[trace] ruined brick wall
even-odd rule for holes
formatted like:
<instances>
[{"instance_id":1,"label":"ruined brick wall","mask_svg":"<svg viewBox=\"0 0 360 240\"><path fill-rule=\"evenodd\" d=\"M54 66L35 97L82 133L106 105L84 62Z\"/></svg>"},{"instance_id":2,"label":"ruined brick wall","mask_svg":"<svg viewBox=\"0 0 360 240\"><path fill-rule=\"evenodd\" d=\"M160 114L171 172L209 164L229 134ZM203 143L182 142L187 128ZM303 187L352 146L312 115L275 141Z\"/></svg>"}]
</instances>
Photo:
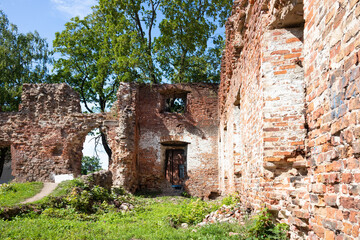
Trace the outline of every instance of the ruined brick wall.
<instances>
[{"instance_id":1,"label":"ruined brick wall","mask_svg":"<svg viewBox=\"0 0 360 240\"><path fill-rule=\"evenodd\" d=\"M360 33L360 1L321 1L317 0L299 1L251 1L241 0L234 2L233 12L226 25L227 42L223 58L221 86L219 92L220 125L219 134L219 185L223 193L239 191L244 203L257 208L263 203L282 221L290 224L291 238L330 239L357 239L359 235L359 128L359 111L360 71L359 67Z\"/></svg>"},{"instance_id":2,"label":"ruined brick wall","mask_svg":"<svg viewBox=\"0 0 360 240\"><path fill-rule=\"evenodd\" d=\"M109 145L112 150L112 159L109 168L113 175L113 184L117 186L122 186L127 190L133 192L138 188L138 182L137 175L138 171L136 166L137 158L138 132L137 121L138 85L130 83L121 83L117 95L117 99L110 114L112 115L113 120L111 124L107 124L107 132Z\"/></svg>"},{"instance_id":3,"label":"ruined brick wall","mask_svg":"<svg viewBox=\"0 0 360 240\"><path fill-rule=\"evenodd\" d=\"M166 185L165 174L165 150L170 147L177 147L170 145L180 143L186 143L187 172L189 179L185 182L186 188L191 195L206 197L211 196L211 192L216 192L218 187L217 158L217 126L218 122L217 91L217 85L207 84L181 84L171 85L166 84L162 85L139 85L138 116L139 142L138 152L139 186L144 189L158 189ZM186 95L186 109L184 114L166 112L164 104L168 96L181 93Z\"/></svg>"},{"instance_id":4,"label":"ruined brick wall","mask_svg":"<svg viewBox=\"0 0 360 240\"><path fill-rule=\"evenodd\" d=\"M307 222L309 218L308 208L309 196L307 190L308 179L305 157L305 140L306 134L304 110L305 106L305 86L303 64L303 26L302 5L301 1L235 1L232 14L227 23L226 28L227 39L225 53L223 59L221 86L219 91L220 119L219 175L220 187L223 193L239 191L244 204L258 209L265 203L282 222L289 223L294 236L306 236L309 229Z\"/></svg>"},{"instance_id":5,"label":"ruined brick wall","mask_svg":"<svg viewBox=\"0 0 360 240\"><path fill-rule=\"evenodd\" d=\"M75 174L75 176L80 174L83 143L88 132L95 128L100 126L104 117L100 115L81 114L79 97L67 84L23 84L22 102L19 112L5 113L0 113L0 146L11 146L12 164L12 175L15 176L17 181L52 181L54 175L65 174Z\"/></svg>"},{"instance_id":6,"label":"ruined brick wall","mask_svg":"<svg viewBox=\"0 0 360 240\"><path fill-rule=\"evenodd\" d=\"M260 189L260 178L262 174L261 164L263 151L262 146L262 118L263 100L261 92L262 84L260 80L261 48L261 40L264 29L262 27L264 19L261 13L261 4L251 5L246 1L235 1L232 13L226 25L226 48L222 63L222 70L221 83L219 91L220 122L219 133L219 179L220 189L224 193L228 193L235 190L240 191L244 198L248 198L256 201L256 197L257 193ZM248 37L244 37L246 32ZM254 191L246 191L251 189Z\"/></svg>"},{"instance_id":7,"label":"ruined brick wall","mask_svg":"<svg viewBox=\"0 0 360 240\"><path fill-rule=\"evenodd\" d=\"M360 138L359 112L360 106L359 98L360 90L360 69L359 65L360 53L360 2L355 0L343 1L328 1L310 0L304 2L305 15L304 54L305 77L307 91L306 98L308 107L306 111L309 128L308 147L309 174L311 178L311 184L309 188L311 204L310 211L311 215L310 224L311 228L310 239L359 239L360 207L360 170L359 166Z\"/></svg>"}]
</instances>

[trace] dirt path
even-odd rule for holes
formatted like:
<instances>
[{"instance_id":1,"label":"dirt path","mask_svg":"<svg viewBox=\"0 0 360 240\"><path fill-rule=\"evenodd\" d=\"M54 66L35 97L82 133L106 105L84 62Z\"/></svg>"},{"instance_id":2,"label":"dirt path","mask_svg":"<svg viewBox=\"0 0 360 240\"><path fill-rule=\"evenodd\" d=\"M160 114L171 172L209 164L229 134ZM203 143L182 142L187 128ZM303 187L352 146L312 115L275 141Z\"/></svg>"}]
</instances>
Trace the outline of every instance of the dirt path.
<instances>
[{"instance_id":1,"label":"dirt path","mask_svg":"<svg viewBox=\"0 0 360 240\"><path fill-rule=\"evenodd\" d=\"M58 183L55 183L45 182L43 188L39 193L32 197L27 199L21 203L28 203L36 201L41 199L48 195L57 187Z\"/></svg>"}]
</instances>

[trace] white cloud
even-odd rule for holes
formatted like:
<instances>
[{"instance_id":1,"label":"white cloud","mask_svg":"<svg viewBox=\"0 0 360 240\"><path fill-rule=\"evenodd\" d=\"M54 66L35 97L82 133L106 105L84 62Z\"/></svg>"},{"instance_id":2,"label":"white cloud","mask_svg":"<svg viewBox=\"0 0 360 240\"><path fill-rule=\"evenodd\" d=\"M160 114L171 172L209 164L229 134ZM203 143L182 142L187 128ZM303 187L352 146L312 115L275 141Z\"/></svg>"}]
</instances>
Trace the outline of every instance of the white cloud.
<instances>
[{"instance_id":1,"label":"white cloud","mask_svg":"<svg viewBox=\"0 0 360 240\"><path fill-rule=\"evenodd\" d=\"M95 0L51 0L51 1L54 5L55 8L59 11L64 13L70 17L73 17L78 16L81 18L85 17L87 15L91 12L91 7L95 5L97 1Z\"/></svg>"}]
</instances>

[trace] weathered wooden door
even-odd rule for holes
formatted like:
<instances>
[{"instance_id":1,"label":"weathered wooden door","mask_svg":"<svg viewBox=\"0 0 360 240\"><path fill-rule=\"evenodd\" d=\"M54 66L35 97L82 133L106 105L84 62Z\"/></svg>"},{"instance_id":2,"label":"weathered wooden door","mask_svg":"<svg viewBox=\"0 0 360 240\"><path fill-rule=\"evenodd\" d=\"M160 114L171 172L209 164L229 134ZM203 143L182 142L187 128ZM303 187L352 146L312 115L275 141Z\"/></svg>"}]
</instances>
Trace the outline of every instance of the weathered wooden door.
<instances>
[{"instance_id":1,"label":"weathered wooden door","mask_svg":"<svg viewBox=\"0 0 360 240\"><path fill-rule=\"evenodd\" d=\"M185 179L186 179L186 161L184 153L184 150L180 149L168 149L166 152L166 172L165 170L166 175L166 179L173 185L181 185L183 184Z\"/></svg>"}]
</instances>

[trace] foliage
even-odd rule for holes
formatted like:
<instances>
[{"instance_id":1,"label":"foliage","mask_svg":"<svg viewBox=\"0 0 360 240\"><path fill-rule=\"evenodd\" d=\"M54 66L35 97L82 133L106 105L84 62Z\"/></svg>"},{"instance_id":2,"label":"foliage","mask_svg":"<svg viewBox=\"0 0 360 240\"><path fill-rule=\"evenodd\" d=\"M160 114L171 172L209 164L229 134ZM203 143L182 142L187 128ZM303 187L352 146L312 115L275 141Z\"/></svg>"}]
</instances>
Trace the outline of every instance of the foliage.
<instances>
[{"instance_id":1,"label":"foliage","mask_svg":"<svg viewBox=\"0 0 360 240\"><path fill-rule=\"evenodd\" d=\"M116 98L115 94L120 81L129 81L135 77L126 65L127 63L118 64L114 57L114 48L112 40L107 32L106 25L106 18L98 8L94 8L94 12L82 19L76 17L71 19L65 26L65 30L56 33L56 37L53 43L55 52L61 53L61 57L54 62L54 67L57 71L57 78L62 79L81 95L81 100L85 105L87 111L92 112L98 111L103 112L111 106L111 104ZM125 35L123 44L130 44ZM89 107L89 103L95 103L95 108Z\"/></svg>"},{"instance_id":2,"label":"foliage","mask_svg":"<svg viewBox=\"0 0 360 240\"><path fill-rule=\"evenodd\" d=\"M139 78L143 81L156 83L161 82L164 78L172 82L199 82L208 81L215 82L219 81L220 62L223 43L222 37L216 34L216 30L223 25L230 12L232 1L226 0L185 1L175 0L145 0L129 1L118 0L112 1L100 0L100 9L108 16L107 28L112 30L113 39L120 44L114 44L116 54L118 59L129 58L133 60L132 68L139 74ZM123 31L125 21L127 26L126 33L132 43L130 51L124 51L123 36L116 33ZM213 47L208 47L211 39ZM128 57L122 53L129 53ZM122 19L119 21L113 19Z\"/></svg>"},{"instance_id":3,"label":"foliage","mask_svg":"<svg viewBox=\"0 0 360 240\"><path fill-rule=\"evenodd\" d=\"M223 198L221 202L222 204L223 205L232 206L240 202L240 197L238 193L234 193L230 194Z\"/></svg>"},{"instance_id":4,"label":"foliage","mask_svg":"<svg viewBox=\"0 0 360 240\"><path fill-rule=\"evenodd\" d=\"M148 206L146 211L141 211L126 214L114 211L98 215L89 215L87 219L77 213L74 213L68 210L59 210L53 209L39 216L28 218L23 217L12 221L4 221L0 220L0 238L5 239L141 239L145 240L150 239L167 239L171 240L192 239L216 239L220 240L225 239L239 239L238 236L229 237L229 232L242 232L243 228L236 224L213 224L200 228L178 229L171 227L165 217L171 213L179 211L181 204L186 204L179 201L173 201L168 197L162 197L154 201L151 199L141 199L141 204Z\"/></svg>"},{"instance_id":5,"label":"foliage","mask_svg":"<svg viewBox=\"0 0 360 240\"><path fill-rule=\"evenodd\" d=\"M201 222L204 218L206 215L215 210L219 207L218 206L209 202L206 202L202 200L197 198L196 199L192 198L187 204L182 204L181 210L176 214L173 214L169 216L170 221L174 226L178 226L182 223L196 224Z\"/></svg>"},{"instance_id":6,"label":"foliage","mask_svg":"<svg viewBox=\"0 0 360 240\"><path fill-rule=\"evenodd\" d=\"M123 188L115 188L110 192L98 186L91 188L78 179L60 183L54 198L49 198L40 205L33 207L37 212L24 213L8 221L0 220L0 239L145 239L247 239L286 239L286 233L287 227L283 224L273 224L270 219L270 215L265 210L251 220L246 222L245 226L227 223L210 224L200 228L191 225L188 229L175 228L169 222L169 216L175 216L183 222L194 223L201 221L204 215L218 207L213 203L204 201L200 199L188 199L181 197L160 197L152 198L136 197L124 193ZM135 206L134 210L126 212L118 210L118 206L124 203L130 203ZM76 209L80 202L93 202L92 209ZM14 184L1 185L1 191L12 192ZM230 236L230 232L238 233L238 235ZM54 204L59 202L63 204Z\"/></svg>"},{"instance_id":7,"label":"foliage","mask_svg":"<svg viewBox=\"0 0 360 240\"><path fill-rule=\"evenodd\" d=\"M156 59L160 66L165 78L175 83L186 82L218 82L220 79L220 62L224 42L222 36L215 34L217 28L223 25L230 12L232 1L222 0L218 1L210 0L201 1L185 0L165 0L161 2L161 12L164 18L160 23L159 27L161 34L155 43L156 55ZM212 47L207 46L212 38Z\"/></svg>"},{"instance_id":8,"label":"foliage","mask_svg":"<svg viewBox=\"0 0 360 240\"><path fill-rule=\"evenodd\" d=\"M19 203L33 196L38 193L42 189L43 185L43 183L37 182L29 182L27 183L19 183L1 184L0 187L0 206L11 206Z\"/></svg>"},{"instance_id":9,"label":"foliage","mask_svg":"<svg viewBox=\"0 0 360 240\"><path fill-rule=\"evenodd\" d=\"M90 173L98 171L102 169L100 162L100 161L99 157L93 156L92 157L88 156L83 156L82 160L81 173L82 175L86 175Z\"/></svg>"},{"instance_id":10,"label":"foliage","mask_svg":"<svg viewBox=\"0 0 360 240\"><path fill-rule=\"evenodd\" d=\"M176 113L183 113L185 112L186 104L186 100L185 102L184 98L170 98L166 100L166 107L165 111L167 112Z\"/></svg>"},{"instance_id":11,"label":"foliage","mask_svg":"<svg viewBox=\"0 0 360 240\"><path fill-rule=\"evenodd\" d=\"M24 34L18 32L16 25L10 23L4 12L0 10L0 92L0 112L5 111L17 111L21 99L22 83L33 83L50 82L53 80L49 77L47 65L51 63L51 59L46 40L40 37L40 36L37 32Z\"/></svg>"},{"instance_id":12,"label":"foliage","mask_svg":"<svg viewBox=\"0 0 360 240\"><path fill-rule=\"evenodd\" d=\"M183 1L177 0L140 0L132 1L116 0L112 1L100 0L98 5L93 8L93 12L83 19L74 18L65 25L66 29L60 33L56 33L56 38L54 42L54 50L62 54L61 58L54 64L62 78L80 93L82 99L89 112L93 111L85 104L91 102L96 103L99 110L104 111L114 100L114 91L120 83L129 81L158 83L165 79L174 82L193 82L206 81L215 82L219 81L220 62L223 44L223 38L215 31L223 25L230 12L232 1L228 0Z\"/></svg>"},{"instance_id":13,"label":"foliage","mask_svg":"<svg viewBox=\"0 0 360 240\"><path fill-rule=\"evenodd\" d=\"M248 229L248 238L246 239L253 240L268 240L272 239L279 240L284 240L288 239L287 236L288 227L289 226L284 223L275 224L271 218L271 214L267 211L269 210L265 208L257 215L253 218L250 225Z\"/></svg>"}]
</instances>

